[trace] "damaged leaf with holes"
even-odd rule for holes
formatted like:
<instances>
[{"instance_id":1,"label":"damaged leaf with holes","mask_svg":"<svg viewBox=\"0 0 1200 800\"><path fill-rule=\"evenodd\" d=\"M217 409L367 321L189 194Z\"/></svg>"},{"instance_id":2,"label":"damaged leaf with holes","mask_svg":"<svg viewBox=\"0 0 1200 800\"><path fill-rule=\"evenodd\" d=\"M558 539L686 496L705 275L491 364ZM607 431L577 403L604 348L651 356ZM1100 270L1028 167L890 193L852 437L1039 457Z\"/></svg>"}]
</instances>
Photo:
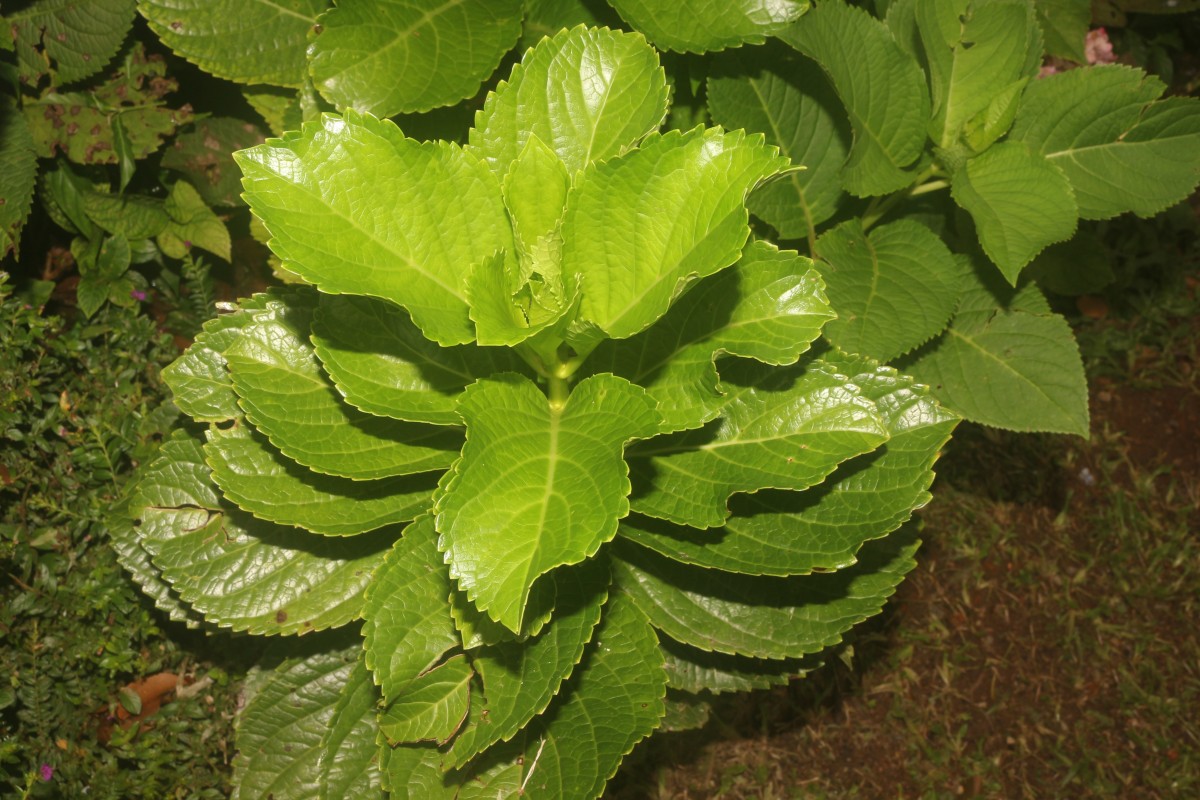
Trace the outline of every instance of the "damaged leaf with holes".
<instances>
[{"instance_id":1,"label":"damaged leaf with holes","mask_svg":"<svg viewBox=\"0 0 1200 800\"><path fill-rule=\"evenodd\" d=\"M409 139L396 124L349 108L237 153L246 203L267 229L273 254L304 283L254 296L212 322L165 374L179 408L196 423L177 431L142 474L129 503L129 529L144 555L141 581L214 625L271 637L313 632L261 679L240 720L237 797L596 798L634 746L657 729L703 720L705 694L782 681L805 672L856 623L877 613L913 564L918 541L909 516L928 501L933 465L958 420L907 376L819 340L834 313L811 259L752 238L746 198L757 188L791 174L795 165L760 136L713 126L661 133L670 91L657 54L640 34L580 27L543 39L486 99L465 145Z\"/></svg>"}]
</instances>

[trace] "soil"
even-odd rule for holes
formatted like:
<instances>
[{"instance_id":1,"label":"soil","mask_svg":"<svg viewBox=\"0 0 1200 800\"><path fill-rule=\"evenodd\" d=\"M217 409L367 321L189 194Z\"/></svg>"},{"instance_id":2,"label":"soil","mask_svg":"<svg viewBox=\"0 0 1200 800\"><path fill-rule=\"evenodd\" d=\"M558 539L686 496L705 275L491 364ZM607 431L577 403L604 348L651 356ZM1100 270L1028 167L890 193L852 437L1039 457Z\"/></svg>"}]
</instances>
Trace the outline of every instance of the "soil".
<instances>
[{"instance_id":1,"label":"soil","mask_svg":"<svg viewBox=\"0 0 1200 800\"><path fill-rule=\"evenodd\" d=\"M1200 742L1174 685L1164 685L1158 666L1195 657L1196 597L1166 559L1151 561L1152 553L1175 546L1148 533L1131 533L1142 518L1132 515L1126 531L1117 505L1184 491L1182 525L1200 531L1200 392L1188 387L1132 389L1097 380L1092 401L1092 440L1009 435L964 425L951 444L925 522L920 562L881 616L856 635L854 669L838 663L775 691L714 700L714 719L701 731L662 735L636 751L610 791L613 798L734 798L1093 797L1144 798L1198 796L1167 774L1193 764Z\"/></svg>"}]
</instances>

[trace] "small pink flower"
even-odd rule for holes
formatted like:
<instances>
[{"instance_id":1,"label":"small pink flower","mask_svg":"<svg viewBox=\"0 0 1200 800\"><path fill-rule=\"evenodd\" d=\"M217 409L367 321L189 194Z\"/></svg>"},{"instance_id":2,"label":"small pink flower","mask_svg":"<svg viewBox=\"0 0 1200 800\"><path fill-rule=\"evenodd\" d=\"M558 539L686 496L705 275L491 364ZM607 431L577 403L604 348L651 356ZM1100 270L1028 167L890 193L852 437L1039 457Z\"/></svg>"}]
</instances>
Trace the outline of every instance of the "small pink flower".
<instances>
[{"instance_id":1,"label":"small pink flower","mask_svg":"<svg viewBox=\"0 0 1200 800\"><path fill-rule=\"evenodd\" d=\"M1107 64L1116 62L1116 57L1113 51L1113 47L1105 29L1101 27L1088 32L1085 41L1085 52L1088 64Z\"/></svg>"},{"instance_id":2,"label":"small pink flower","mask_svg":"<svg viewBox=\"0 0 1200 800\"><path fill-rule=\"evenodd\" d=\"M183 244L184 244L185 248L190 249L192 248L192 242L189 240L184 240Z\"/></svg>"},{"instance_id":3,"label":"small pink flower","mask_svg":"<svg viewBox=\"0 0 1200 800\"><path fill-rule=\"evenodd\" d=\"M146 292L138 289L134 289L130 291L130 296L134 299L140 301L145 301L147 297Z\"/></svg>"},{"instance_id":4,"label":"small pink flower","mask_svg":"<svg viewBox=\"0 0 1200 800\"><path fill-rule=\"evenodd\" d=\"M48 782L52 780L54 772L54 768L50 764L44 763L40 765L40 777L43 782Z\"/></svg>"}]
</instances>

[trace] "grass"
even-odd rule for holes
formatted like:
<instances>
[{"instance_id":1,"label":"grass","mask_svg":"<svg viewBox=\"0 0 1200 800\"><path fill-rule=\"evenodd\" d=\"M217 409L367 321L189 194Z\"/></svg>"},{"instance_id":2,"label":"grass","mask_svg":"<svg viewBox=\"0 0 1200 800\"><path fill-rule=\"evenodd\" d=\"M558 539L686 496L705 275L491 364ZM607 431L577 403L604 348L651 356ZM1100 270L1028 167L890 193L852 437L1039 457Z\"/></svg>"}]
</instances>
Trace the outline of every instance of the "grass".
<instances>
[{"instance_id":1,"label":"grass","mask_svg":"<svg viewBox=\"0 0 1200 800\"><path fill-rule=\"evenodd\" d=\"M807 678L776 690L719 700L705 731L666 735L640 749L610 795L617 799L806 798L1188 798L1200 796L1200 561L1200 391L1196 354L1200 336L1199 260L1193 235L1148 274L1133 264L1104 299L1105 318L1075 320L1093 391L1092 439L1007 433L964 424L947 448L931 505L922 512L924 545L918 566L884 613L858 633L847 652Z\"/></svg>"}]
</instances>

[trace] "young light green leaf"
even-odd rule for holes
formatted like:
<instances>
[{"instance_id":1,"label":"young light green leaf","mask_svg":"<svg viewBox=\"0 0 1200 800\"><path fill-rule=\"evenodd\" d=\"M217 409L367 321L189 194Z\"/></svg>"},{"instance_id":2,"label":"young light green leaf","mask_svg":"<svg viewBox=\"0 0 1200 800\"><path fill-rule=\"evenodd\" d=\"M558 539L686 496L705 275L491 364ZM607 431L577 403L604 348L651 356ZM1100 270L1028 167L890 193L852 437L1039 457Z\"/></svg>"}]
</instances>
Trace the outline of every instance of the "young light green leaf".
<instances>
[{"instance_id":1,"label":"young light green leaf","mask_svg":"<svg viewBox=\"0 0 1200 800\"><path fill-rule=\"evenodd\" d=\"M711 76L707 83L707 106L714 121L728 129L743 128L766 135L767 142L780 148L780 153L805 169L791 171L783 178L766 184L752 193L747 204L752 213L772 225L783 239L815 238L816 227L834 215L843 196L840 174L850 148L851 134L841 106L826 77L812 61L794 56L787 58L772 52L771 57L753 61L746 58L737 74Z\"/></svg>"},{"instance_id":2,"label":"young light green leaf","mask_svg":"<svg viewBox=\"0 0 1200 800\"><path fill-rule=\"evenodd\" d=\"M596 324L612 338L625 338L641 331L660 318L691 281L711 275L736 262L749 235L745 198L762 180L786 169L790 164L760 137L714 129L695 129L685 134L675 131L648 139L639 149L584 172L570 193L562 229L563 241L562 274L583 276L582 318Z\"/></svg>"},{"instance_id":3,"label":"young light green leaf","mask_svg":"<svg viewBox=\"0 0 1200 800\"><path fill-rule=\"evenodd\" d=\"M916 17L930 76L933 115L929 127L930 137L942 147L950 147L957 142L966 123L987 108L997 94L1023 77L1028 77L1031 62L1035 72L1041 55L1041 39L1032 4L1026 0L996 0L982 4L964 0L937 0L916 3Z\"/></svg>"},{"instance_id":4,"label":"young light green leaf","mask_svg":"<svg viewBox=\"0 0 1200 800\"><path fill-rule=\"evenodd\" d=\"M163 206L169 218L165 228L157 237L157 242L163 253L172 258L183 259L193 246L207 250L227 261L231 261L231 241L229 232L224 223L208 206L195 188L187 181L177 181Z\"/></svg>"},{"instance_id":5,"label":"young light green leaf","mask_svg":"<svg viewBox=\"0 0 1200 800\"><path fill-rule=\"evenodd\" d=\"M376 717L377 694L360 649L358 657L334 708L334 712L322 741L319 759L318 800L383 800L378 759L379 754L377 742L379 727Z\"/></svg>"},{"instance_id":6,"label":"young light green leaf","mask_svg":"<svg viewBox=\"0 0 1200 800\"><path fill-rule=\"evenodd\" d=\"M1048 245L1069 239L1077 228L1079 213L1072 187L1060 169L1019 141L1007 141L994 146L966 163L952 178L952 197L973 218L982 248L1009 282L1014 285L1021 270Z\"/></svg>"},{"instance_id":7,"label":"young light green leaf","mask_svg":"<svg viewBox=\"0 0 1200 800\"><path fill-rule=\"evenodd\" d=\"M536 636L523 641L507 641L478 649L472 656L472 665L482 680L484 694L474 696L469 720L451 744L448 753L450 764L460 768L475 755L497 742L509 740L534 717L544 711L579 662L601 616L601 608L607 599L610 576L607 559L592 559L578 566L559 569L544 580L553 580L559 588L554 616L548 625Z\"/></svg>"},{"instance_id":8,"label":"young light green leaf","mask_svg":"<svg viewBox=\"0 0 1200 800\"><path fill-rule=\"evenodd\" d=\"M750 44L760 44L801 16L809 7L807 0L782 0L765 4L759 0L706 0L690 3L680 3L669 0L610 0L611 4L631 27L642 32L660 49L699 53Z\"/></svg>"},{"instance_id":9,"label":"young light green leaf","mask_svg":"<svg viewBox=\"0 0 1200 800\"><path fill-rule=\"evenodd\" d=\"M568 170L553 150L534 135L530 135L523 149L509 167L502 184L505 203L512 221L517 243L523 255L532 253L538 241L555 230L562 217L571 180Z\"/></svg>"},{"instance_id":10,"label":"young light green leaf","mask_svg":"<svg viewBox=\"0 0 1200 800\"><path fill-rule=\"evenodd\" d=\"M458 800L489 800L496 797L527 797L531 800L597 799L623 759L637 743L658 727L664 714L665 675L654 632L638 609L621 597L610 600L595 639L559 700L511 741L496 747L482 762L482 773L469 768L460 776L451 772L451 780L461 783Z\"/></svg>"},{"instance_id":11,"label":"young light green leaf","mask_svg":"<svg viewBox=\"0 0 1200 800\"><path fill-rule=\"evenodd\" d=\"M1156 101L1166 88L1159 79L1119 64L1063 72L1029 84L1022 99L1010 138L1027 143L1065 174L1077 199L1081 216L1088 219L1106 219L1129 210L1147 218L1192 194L1200 180L1200 99L1179 97Z\"/></svg>"},{"instance_id":12,"label":"young light green leaf","mask_svg":"<svg viewBox=\"0 0 1200 800\"><path fill-rule=\"evenodd\" d=\"M817 266L827 287L830 300L839 317L824 327L824 335L833 343L847 352L859 353L886 362L913 349L943 331L955 309L962 269L941 238L920 223L902 219L874 229L867 236L859 219L852 219L824 233L816 242Z\"/></svg>"},{"instance_id":13,"label":"young light green leaf","mask_svg":"<svg viewBox=\"0 0 1200 800\"><path fill-rule=\"evenodd\" d=\"M728 360L721 365L722 387L728 393L719 419L701 429L661 437L631 449L629 456L631 472L637 479L631 501L633 511L697 528L721 527L730 514L726 504L732 494L771 488L802 490L820 482L843 461L879 447L887 438L887 431L873 403L859 395L859 391L844 375L810 362L787 368L768 368L754 362Z\"/></svg>"},{"instance_id":14,"label":"young light green leaf","mask_svg":"<svg viewBox=\"0 0 1200 800\"><path fill-rule=\"evenodd\" d=\"M915 176L908 170L924 151L930 106L924 75L916 60L900 49L884 24L861 9L852 7L839 0L825 0L780 35L784 41L818 63L830 79L846 107L855 137L841 178L848 192L864 197L890 193L911 184Z\"/></svg>"},{"instance_id":15,"label":"young light green leaf","mask_svg":"<svg viewBox=\"0 0 1200 800\"><path fill-rule=\"evenodd\" d=\"M686 293L655 325L629 340L606 340L589 356L587 365L594 372L612 372L644 387L657 404L663 421L660 433L699 427L717 416L723 402L714 359L723 354L737 355L772 364L794 364L833 316L823 292L823 286L808 259L790 251L780 251L766 242L756 241L750 244L734 267L704 281Z\"/></svg>"},{"instance_id":16,"label":"young light green leaf","mask_svg":"<svg viewBox=\"0 0 1200 800\"><path fill-rule=\"evenodd\" d=\"M1092 21L1092 0L1035 0L1037 18L1045 37L1045 48L1047 55L1070 60L1080 64L1086 63L1085 39Z\"/></svg>"},{"instance_id":17,"label":"young light green leaf","mask_svg":"<svg viewBox=\"0 0 1200 800\"><path fill-rule=\"evenodd\" d=\"M914 554L919 543L910 528L903 528L887 538L866 544L860 551L857 564L834 573L775 578L724 573L684 565L622 540L617 543L614 561L615 585L648 616L652 624L675 640L702 650L767 659L799 658L840 642L843 634L855 624L879 612L906 573L915 566Z\"/></svg>"},{"instance_id":18,"label":"young light green leaf","mask_svg":"<svg viewBox=\"0 0 1200 800\"><path fill-rule=\"evenodd\" d=\"M162 446L159 457L145 470L130 504L142 543L164 578L181 597L214 625L261 634L299 634L341 625L360 616L363 593L373 569L381 560L393 534L387 531L344 539L322 538L299 530L265 523L220 502L205 465L200 443L179 430Z\"/></svg>"},{"instance_id":19,"label":"young light green leaf","mask_svg":"<svg viewBox=\"0 0 1200 800\"><path fill-rule=\"evenodd\" d=\"M508 349L478 347L471 345L443 348L425 338L400 307L381 299L351 295L322 295L312 323L312 342L324 368L348 403L369 413L408 421L447 425L462 425L456 410L457 397L468 384L497 372L527 372L524 362Z\"/></svg>"},{"instance_id":20,"label":"young light green leaf","mask_svg":"<svg viewBox=\"0 0 1200 800\"><path fill-rule=\"evenodd\" d=\"M530 264L530 275L524 275L517 265L506 261L503 253L497 253L476 265L467 280L467 296L471 305L470 316L475 325L477 342L481 346L514 346L544 333L553 340L550 352L554 351L579 304L579 288L575 280L568 287L560 278L555 264L545 264L554 268L546 274L533 274L539 268L537 262Z\"/></svg>"},{"instance_id":21,"label":"young light green leaf","mask_svg":"<svg viewBox=\"0 0 1200 800\"><path fill-rule=\"evenodd\" d=\"M305 50L308 35L318 15L328 4L328 0L138 0L138 9L158 37L178 55L219 77L245 84L263 83L284 86L300 86L305 79L307 67Z\"/></svg>"},{"instance_id":22,"label":"young light green leaf","mask_svg":"<svg viewBox=\"0 0 1200 800\"><path fill-rule=\"evenodd\" d=\"M622 153L659 127L666 115L668 93L665 76L656 53L640 34L583 27L561 32L530 50L508 78L490 93L469 135L470 149L490 166L500 180L534 135L551 148L573 175L591 163L602 161Z\"/></svg>"},{"instance_id":23,"label":"young light green leaf","mask_svg":"<svg viewBox=\"0 0 1200 800\"><path fill-rule=\"evenodd\" d=\"M17 112L14 103L5 96L0 98L0 202L0 259L13 252L19 257L20 232L30 212L37 171L37 161L34 150L35 146L24 116Z\"/></svg>"},{"instance_id":24,"label":"young light green leaf","mask_svg":"<svg viewBox=\"0 0 1200 800\"><path fill-rule=\"evenodd\" d=\"M427 741L443 744L455 734L465 721L471 702L471 680L475 672L462 654L452 657L414 679L405 690L379 714L379 727L390 743L413 743Z\"/></svg>"},{"instance_id":25,"label":"young light green leaf","mask_svg":"<svg viewBox=\"0 0 1200 800\"><path fill-rule=\"evenodd\" d=\"M932 468L959 418L936 404L925 387L915 386L912 380L865 358L826 353L822 361L851 380L876 407L890 434L886 446L843 463L820 485L804 492L767 491L733 498L731 516L720 530L703 531L635 515L620 523L620 535L683 563L737 573L784 576L840 569L854 563L855 555L863 542L890 534L930 500L929 488L934 476Z\"/></svg>"},{"instance_id":26,"label":"young light green leaf","mask_svg":"<svg viewBox=\"0 0 1200 800\"><path fill-rule=\"evenodd\" d=\"M135 0L91 0L86 3L63 0L36 0L16 9L9 7L5 16L6 27L10 27L16 52L20 79L29 86L36 86L43 75L53 73L55 85L69 84L89 77L104 69L120 48L132 25L135 15Z\"/></svg>"},{"instance_id":27,"label":"young light green leaf","mask_svg":"<svg viewBox=\"0 0 1200 800\"><path fill-rule=\"evenodd\" d=\"M197 422L226 422L234 420L242 414L222 353L236 341L242 329L252 323L255 312L265 307L269 295L259 294L241 301L238 310L214 318L204 323L202 330L188 349L162 371L162 378L171 390L176 407Z\"/></svg>"},{"instance_id":28,"label":"young light green leaf","mask_svg":"<svg viewBox=\"0 0 1200 800\"><path fill-rule=\"evenodd\" d=\"M299 129L303 123L303 115L301 107L301 91L266 85L256 85L243 88L242 95L253 109L260 115L267 124L269 131L277 137L283 135L286 131ZM234 176L238 178L240 190L240 172Z\"/></svg>"},{"instance_id":29,"label":"young light green leaf","mask_svg":"<svg viewBox=\"0 0 1200 800\"><path fill-rule=\"evenodd\" d=\"M521 32L522 0L470 0L432 4L403 0L361 0L355 3L343 3L321 14L318 34L308 49L309 69L318 90L335 107L353 109L383 117L422 111L453 104L475 94L483 80L493 72L503 55L515 45Z\"/></svg>"},{"instance_id":30,"label":"young light green leaf","mask_svg":"<svg viewBox=\"0 0 1200 800\"><path fill-rule=\"evenodd\" d=\"M300 131L234 155L245 176L245 199L271 232L271 247L289 269L329 294L363 294L385 298L406 308L425 336L445 346L474 340L464 286L471 267L485 255L500 252L516 255L498 181L481 162L455 145L444 142L419 143L405 138L393 123L347 111L344 117L328 115Z\"/></svg>"},{"instance_id":31,"label":"young light green leaf","mask_svg":"<svg viewBox=\"0 0 1200 800\"><path fill-rule=\"evenodd\" d=\"M320 794L322 757L328 758L325 746L330 725L334 723L344 695L362 681L357 649L347 636L337 636L334 649L313 652L311 647L304 648L303 655L284 661L275 668L239 716L237 734L238 756L234 760L235 791L233 796L239 800L255 800L270 798L277 800L299 800L316 797Z\"/></svg>"},{"instance_id":32,"label":"young light green leaf","mask_svg":"<svg viewBox=\"0 0 1200 800\"><path fill-rule=\"evenodd\" d=\"M376 572L368 590L363 611L366 661L386 701L391 701L403 695L413 680L430 670L447 652L461 644L447 604L454 587L437 551L432 517L426 516L409 525Z\"/></svg>"},{"instance_id":33,"label":"young light green leaf","mask_svg":"<svg viewBox=\"0 0 1200 800\"><path fill-rule=\"evenodd\" d=\"M307 337L314 298L297 294L289 301L269 301L265 310L255 315L253 322L241 329L239 339L224 351L233 384L248 419L287 457L317 472L360 480L412 474L447 468L454 462L462 442L460 432L365 414L345 403L326 379Z\"/></svg>"},{"instance_id":34,"label":"young light green leaf","mask_svg":"<svg viewBox=\"0 0 1200 800\"><path fill-rule=\"evenodd\" d=\"M594 376L576 384L565 404L555 407L529 379L513 374L501 374L472 384L460 398L459 411L467 424L467 441L436 505L440 547L459 586L481 610L513 631L520 631L531 586L536 579L557 566L576 563L591 556L616 533L617 520L628 513L628 469L621 455L626 441L655 435L660 421L653 402L642 389L612 375Z\"/></svg>"},{"instance_id":35,"label":"young light green leaf","mask_svg":"<svg viewBox=\"0 0 1200 800\"><path fill-rule=\"evenodd\" d=\"M773 660L744 657L706 651L677 642L660 633L660 648L664 656L669 688L691 693L706 691L716 694L767 688L786 684L793 678L818 668L822 663L813 657Z\"/></svg>"},{"instance_id":36,"label":"young light green leaf","mask_svg":"<svg viewBox=\"0 0 1200 800\"><path fill-rule=\"evenodd\" d=\"M213 471L212 478L227 499L258 518L284 525L294 525L315 533L334 536L357 535L391 524L410 521L429 507L436 480L433 476L406 476L360 481L313 472L282 455L263 435L243 424L228 429L210 428L204 449L206 458Z\"/></svg>"}]
</instances>

